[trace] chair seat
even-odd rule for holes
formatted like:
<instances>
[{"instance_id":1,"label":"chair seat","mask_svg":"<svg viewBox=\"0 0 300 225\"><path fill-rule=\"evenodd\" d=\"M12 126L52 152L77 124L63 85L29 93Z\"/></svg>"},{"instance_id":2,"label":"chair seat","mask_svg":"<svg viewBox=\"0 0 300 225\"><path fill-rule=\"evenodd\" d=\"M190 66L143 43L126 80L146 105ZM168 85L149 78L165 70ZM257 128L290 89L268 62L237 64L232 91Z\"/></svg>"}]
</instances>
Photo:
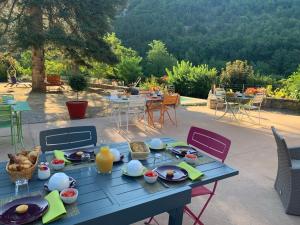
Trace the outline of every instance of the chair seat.
<instances>
[{"instance_id":1,"label":"chair seat","mask_svg":"<svg viewBox=\"0 0 300 225\"><path fill-rule=\"evenodd\" d=\"M293 169L300 169L300 160L291 160L292 168Z\"/></svg>"},{"instance_id":2,"label":"chair seat","mask_svg":"<svg viewBox=\"0 0 300 225\"><path fill-rule=\"evenodd\" d=\"M204 195L208 195L213 193L213 192L204 186L198 186L200 187L196 187L192 189L192 197L194 197Z\"/></svg>"},{"instance_id":3,"label":"chair seat","mask_svg":"<svg viewBox=\"0 0 300 225\"><path fill-rule=\"evenodd\" d=\"M259 107L251 105L243 105L242 107L245 109L250 110L254 110L259 109Z\"/></svg>"}]
</instances>

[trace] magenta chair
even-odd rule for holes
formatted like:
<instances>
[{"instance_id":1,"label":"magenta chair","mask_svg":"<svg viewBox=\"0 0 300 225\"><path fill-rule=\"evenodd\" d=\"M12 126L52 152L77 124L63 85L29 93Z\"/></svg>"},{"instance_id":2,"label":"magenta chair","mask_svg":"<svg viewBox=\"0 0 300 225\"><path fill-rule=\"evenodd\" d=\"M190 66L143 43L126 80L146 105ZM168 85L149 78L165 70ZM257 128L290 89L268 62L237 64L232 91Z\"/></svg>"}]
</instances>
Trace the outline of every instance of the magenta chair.
<instances>
[{"instance_id":1,"label":"magenta chair","mask_svg":"<svg viewBox=\"0 0 300 225\"><path fill-rule=\"evenodd\" d=\"M230 140L216 133L200 128L195 127L191 127L188 135L187 142L190 145L223 162L224 162L227 156L228 152L230 148L231 142ZM209 196L203 207L197 215L190 210L186 205L183 211L195 221L194 225L198 224L203 225L203 224L200 220L200 218L215 193L217 185L217 180L213 185L212 190L204 186L200 186L192 188L192 197L202 196L207 195ZM158 225L156 220L152 217L144 224L150 224L153 219Z\"/></svg>"}]
</instances>

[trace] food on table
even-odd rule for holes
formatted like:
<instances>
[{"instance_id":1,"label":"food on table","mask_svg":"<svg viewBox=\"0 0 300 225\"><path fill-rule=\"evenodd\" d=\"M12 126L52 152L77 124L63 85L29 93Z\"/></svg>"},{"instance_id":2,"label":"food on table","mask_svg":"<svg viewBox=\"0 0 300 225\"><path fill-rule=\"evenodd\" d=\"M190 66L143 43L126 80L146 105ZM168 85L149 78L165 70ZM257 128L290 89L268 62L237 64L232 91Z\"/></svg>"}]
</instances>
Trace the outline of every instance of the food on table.
<instances>
[{"instance_id":1,"label":"food on table","mask_svg":"<svg viewBox=\"0 0 300 225\"><path fill-rule=\"evenodd\" d=\"M110 151L113 155L114 157L114 162L116 162L120 161L121 157L121 156L120 152L116 149L115 148L111 148Z\"/></svg>"},{"instance_id":2,"label":"food on table","mask_svg":"<svg viewBox=\"0 0 300 225\"><path fill-rule=\"evenodd\" d=\"M185 161L190 164L195 164L198 158L197 155L193 154L186 154L184 158Z\"/></svg>"},{"instance_id":3,"label":"food on table","mask_svg":"<svg viewBox=\"0 0 300 225\"><path fill-rule=\"evenodd\" d=\"M151 170L148 170L145 174L145 176L152 177L156 177L157 175L157 173Z\"/></svg>"},{"instance_id":4,"label":"food on table","mask_svg":"<svg viewBox=\"0 0 300 225\"><path fill-rule=\"evenodd\" d=\"M16 207L15 212L19 214L23 214L27 212L29 207L27 207L29 206L24 204L22 205L18 205L20 206Z\"/></svg>"},{"instance_id":5,"label":"food on table","mask_svg":"<svg viewBox=\"0 0 300 225\"><path fill-rule=\"evenodd\" d=\"M49 178L51 174L50 172L50 168L48 167L48 163L46 163L42 162L38 167L38 177L40 180L44 180Z\"/></svg>"},{"instance_id":6,"label":"food on table","mask_svg":"<svg viewBox=\"0 0 300 225\"><path fill-rule=\"evenodd\" d=\"M72 197L76 194L74 190L68 190L62 193L63 198L64 197Z\"/></svg>"},{"instance_id":7,"label":"food on table","mask_svg":"<svg viewBox=\"0 0 300 225\"><path fill-rule=\"evenodd\" d=\"M68 189L65 189L60 193L60 197L65 204L70 204L74 203L77 199L78 195L78 190L74 188L66 188Z\"/></svg>"},{"instance_id":8,"label":"food on table","mask_svg":"<svg viewBox=\"0 0 300 225\"><path fill-rule=\"evenodd\" d=\"M64 160L58 159L53 159L52 162L52 164L63 164L66 162Z\"/></svg>"},{"instance_id":9,"label":"food on table","mask_svg":"<svg viewBox=\"0 0 300 225\"><path fill-rule=\"evenodd\" d=\"M142 164L139 160L131 160L127 165L127 171L128 175L133 176L137 176L142 175L144 168Z\"/></svg>"},{"instance_id":10,"label":"food on table","mask_svg":"<svg viewBox=\"0 0 300 225\"><path fill-rule=\"evenodd\" d=\"M77 151L79 152L76 152L76 155L80 157L85 153L81 151Z\"/></svg>"},{"instance_id":11,"label":"food on table","mask_svg":"<svg viewBox=\"0 0 300 225\"><path fill-rule=\"evenodd\" d=\"M150 148L153 149L163 149L164 147L164 143L160 140L162 139L157 138L153 138L150 142Z\"/></svg>"},{"instance_id":12,"label":"food on table","mask_svg":"<svg viewBox=\"0 0 300 225\"><path fill-rule=\"evenodd\" d=\"M33 166L34 166L37 160L40 150L40 149L38 146L31 151L22 150L22 151L16 154L8 154L9 162L8 166L8 170L13 171L20 171L31 168Z\"/></svg>"},{"instance_id":13,"label":"food on table","mask_svg":"<svg viewBox=\"0 0 300 225\"><path fill-rule=\"evenodd\" d=\"M158 177L158 175L155 171L149 170L144 174L144 178L146 182L151 184L156 182L156 181Z\"/></svg>"},{"instance_id":14,"label":"food on table","mask_svg":"<svg viewBox=\"0 0 300 225\"><path fill-rule=\"evenodd\" d=\"M98 171L98 173L111 173L113 165L114 157L114 156L109 149L109 147L103 147L99 150L101 151L96 155L96 159L95 161Z\"/></svg>"},{"instance_id":15,"label":"food on table","mask_svg":"<svg viewBox=\"0 0 300 225\"><path fill-rule=\"evenodd\" d=\"M167 170L166 172L166 176L170 178L172 178L174 175L175 171L173 170Z\"/></svg>"},{"instance_id":16,"label":"food on table","mask_svg":"<svg viewBox=\"0 0 300 225\"><path fill-rule=\"evenodd\" d=\"M131 150L134 152L147 152L147 148L146 150L145 145L143 142L133 142L131 143L130 144Z\"/></svg>"},{"instance_id":17,"label":"food on table","mask_svg":"<svg viewBox=\"0 0 300 225\"><path fill-rule=\"evenodd\" d=\"M56 173L51 176L48 183L48 189L51 191L56 190L61 191L69 187L70 186L70 182L69 175L68 177L65 173L59 172L60 173Z\"/></svg>"},{"instance_id":18,"label":"food on table","mask_svg":"<svg viewBox=\"0 0 300 225\"><path fill-rule=\"evenodd\" d=\"M192 154L186 154L185 157L191 159L196 159L198 157L196 155Z\"/></svg>"}]
</instances>

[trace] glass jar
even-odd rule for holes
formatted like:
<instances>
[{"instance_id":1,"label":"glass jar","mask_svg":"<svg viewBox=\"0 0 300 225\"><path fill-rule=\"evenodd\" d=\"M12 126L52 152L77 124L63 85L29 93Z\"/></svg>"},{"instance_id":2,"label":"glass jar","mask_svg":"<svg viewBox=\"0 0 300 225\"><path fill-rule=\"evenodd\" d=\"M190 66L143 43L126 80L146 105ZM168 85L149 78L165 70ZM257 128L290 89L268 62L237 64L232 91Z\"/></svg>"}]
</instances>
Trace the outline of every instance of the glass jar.
<instances>
[{"instance_id":1,"label":"glass jar","mask_svg":"<svg viewBox=\"0 0 300 225\"><path fill-rule=\"evenodd\" d=\"M111 173L113 165L114 157L112 153L110 152L109 147L105 146L106 147L101 147L100 152L96 155L96 159L95 161L98 173Z\"/></svg>"}]
</instances>

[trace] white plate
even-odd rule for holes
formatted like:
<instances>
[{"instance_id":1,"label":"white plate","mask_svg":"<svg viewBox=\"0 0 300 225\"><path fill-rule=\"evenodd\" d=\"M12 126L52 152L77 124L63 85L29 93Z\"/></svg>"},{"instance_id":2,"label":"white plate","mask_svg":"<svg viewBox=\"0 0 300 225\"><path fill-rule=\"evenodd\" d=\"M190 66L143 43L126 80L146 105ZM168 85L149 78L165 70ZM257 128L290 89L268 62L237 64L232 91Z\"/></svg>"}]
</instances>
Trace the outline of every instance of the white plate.
<instances>
[{"instance_id":1,"label":"white plate","mask_svg":"<svg viewBox=\"0 0 300 225\"><path fill-rule=\"evenodd\" d=\"M143 169L141 173L137 175L134 176L127 173L127 165L124 165L121 170L123 175L129 176L132 177L137 177L145 175L144 174L147 170L147 168L143 166Z\"/></svg>"}]
</instances>

